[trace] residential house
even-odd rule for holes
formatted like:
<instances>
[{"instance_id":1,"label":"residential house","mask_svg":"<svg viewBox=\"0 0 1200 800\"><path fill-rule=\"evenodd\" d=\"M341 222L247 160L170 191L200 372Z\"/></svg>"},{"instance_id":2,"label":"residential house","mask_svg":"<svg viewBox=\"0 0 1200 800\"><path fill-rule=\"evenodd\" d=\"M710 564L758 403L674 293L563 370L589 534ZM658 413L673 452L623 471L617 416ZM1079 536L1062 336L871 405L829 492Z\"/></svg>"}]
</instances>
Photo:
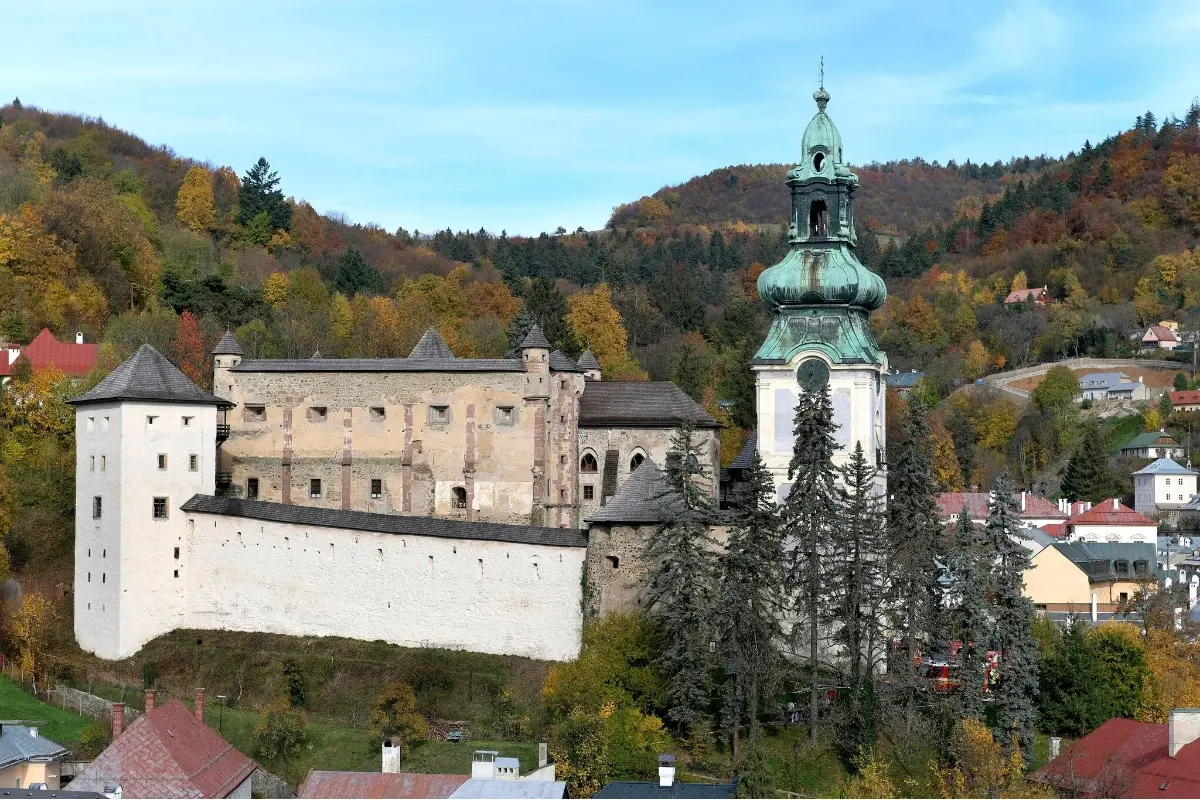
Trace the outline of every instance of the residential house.
<instances>
[{"instance_id":1,"label":"residential house","mask_svg":"<svg viewBox=\"0 0 1200 800\"><path fill-rule=\"evenodd\" d=\"M146 693L146 712L124 729L124 704L113 704L113 742L70 783L72 790L98 791L124 798L251 798L251 774L257 769L257 764L237 750L203 722L204 692L198 689L194 713L178 700L155 706L153 690Z\"/></svg>"},{"instance_id":2,"label":"residential house","mask_svg":"<svg viewBox=\"0 0 1200 800\"><path fill-rule=\"evenodd\" d=\"M1200 390L1170 391L1170 398L1174 412L1190 412L1200 410Z\"/></svg>"},{"instance_id":3,"label":"residential house","mask_svg":"<svg viewBox=\"0 0 1200 800\"><path fill-rule=\"evenodd\" d=\"M907 371L900 371L888 373L885 377L887 388L897 390L901 396L907 396L915 387L920 380L924 377L924 373L915 369Z\"/></svg>"},{"instance_id":4,"label":"residential house","mask_svg":"<svg viewBox=\"0 0 1200 800\"><path fill-rule=\"evenodd\" d=\"M973 523L980 524L986 523L991 494L984 492L951 492L937 495L939 518L945 523L958 517L965 507ZM1043 496L1028 492L1023 491L1014 493L1013 498L1016 505L1016 516L1025 525L1039 528L1049 525L1065 522L1069 517L1056 504Z\"/></svg>"},{"instance_id":5,"label":"residential house","mask_svg":"<svg viewBox=\"0 0 1200 800\"><path fill-rule=\"evenodd\" d=\"M1110 719L1091 733L1075 742L1041 769L1032 774L1032 779L1051 786L1063 797L1160 798L1196 798L1200 796L1200 709L1173 709L1166 725L1119 718Z\"/></svg>"},{"instance_id":6,"label":"residential house","mask_svg":"<svg viewBox=\"0 0 1200 800\"><path fill-rule=\"evenodd\" d=\"M1148 515L1164 514L1173 521L1177 519L1180 510L1197 492L1197 472L1187 467L1182 466L1169 458L1160 458L1143 468L1133 473L1136 512Z\"/></svg>"},{"instance_id":7,"label":"residential house","mask_svg":"<svg viewBox=\"0 0 1200 800\"><path fill-rule=\"evenodd\" d=\"M1165 458L1178 459L1184 457L1184 447L1175 437L1162 430L1156 432L1148 432L1140 434L1129 441L1121 447L1119 452L1122 457L1140 459L1154 459Z\"/></svg>"},{"instance_id":8,"label":"residential house","mask_svg":"<svg viewBox=\"0 0 1200 800\"><path fill-rule=\"evenodd\" d=\"M626 781L617 781L608 783L592 797L597 798L610 798L652 800L670 800L688 798L731 798L736 795L738 783L737 779L727 784L695 783L683 783L676 780L675 756L671 755L659 755L658 782Z\"/></svg>"},{"instance_id":9,"label":"residential house","mask_svg":"<svg viewBox=\"0 0 1200 800\"><path fill-rule=\"evenodd\" d=\"M1117 610L1118 604L1132 596L1142 582L1157 579L1156 544L1137 544L1074 542L1055 544L1045 548L1032 557L1030 568L1024 573L1025 593L1040 611L1086 613L1091 609L1094 621L1101 612L1110 615Z\"/></svg>"},{"instance_id":10,"label":"residential house","mask_svg":"<svg viewBox=\"0 0 1200 800\"><path fill-rule=\"evenodd\" d=\"M1150 325L1141 338L1141 344L1143 348L1174 349L1179 342L1177 334L1168 327L1159 324L1157 325Z\"/></svg>"},{"instance_id":11,"label":"residential house","mask_svg":"<svg viewBox=\"0 0 1200 800\"><path fill-rule=\"evenodd\" d=\"M1118 400L1149 400L1149 391L1140 376L1136 382L1124 372L1109 372L1107 373L1089 373L1079 377L1081 399L1093 401Z\"/></svg>"},{"instance_id":12,"label":"residential house","mask_svg":"<svg viewBox=\"0 0 1200 800\"><path fill-rule=\"evenodd\" d=\"M1004 305L1013 305L1028 302L1032 302L1039 305L1046 305L1051 302L1051 298L1048 292L1048 286L1025 289L1012 290L1006 297L1004 301Z\"/></svg>"},{"instance_id":13,"label":"residential house","mask_svg":"<svg viewBox=\"0 0 1200 800\"><path fill-rule=\"evenodd\" d=\"M8 344L0 355L0 383L7 383L18 367L18 363L23 357L35 372L53 366L68 376L85 375L96 365L99 352L98 344L83 342L83 333L77 333L74 342L58 342L49 329L45 328L26 345Z\"/></svg>"},{"instance_id":14,"label":"residential house","mask_svg":"<svg viewBox=\"0 0 1200 800\"><path fill-rule=\"evenodd\" d=\"M1077 541L1101 543L1148 544L1157 543L1158 522L1122 504L1115 497L1101 502L1074 516L1066 522L1063 532L1065 540L1071 542Z\"/></svg>"},{"instance_id":15,"label":"residential house","mask_svg":"<svg viewBox=\"0 0 1200 800\"><path fill-rule=\"evenodd\" d=\"M37 727L5 723L0 725L0 789L20 789L39 784L50 790L58 790L60 786L60 763L70 756L70 751L57 743L40 735Z\"/></svg>"},{"instance_id":16,"label":"residential house","mask_svg":"<svg viewBox=\"0 0 1200 800\"><path fill-rule=\"evenodd\" d=\"M470 777L466 775L424 774L397 772L349 772L312 770L298 789L298 798L329 798L333 799L370 798L394 798L401 800L412 798L450 798Z\"/></svg>"}]
</instances>

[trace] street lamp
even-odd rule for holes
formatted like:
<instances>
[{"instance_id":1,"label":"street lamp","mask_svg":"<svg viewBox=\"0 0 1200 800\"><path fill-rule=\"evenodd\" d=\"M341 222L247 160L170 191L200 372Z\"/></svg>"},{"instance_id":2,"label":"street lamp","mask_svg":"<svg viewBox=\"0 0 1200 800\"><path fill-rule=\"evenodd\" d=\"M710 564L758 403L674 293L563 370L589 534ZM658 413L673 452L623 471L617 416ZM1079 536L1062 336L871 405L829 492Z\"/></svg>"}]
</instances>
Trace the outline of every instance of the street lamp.
<instances>
[{"instance_id":1,"label":"street lamp","mask_svg":"<svg viewBox=\"0 0 1200 800\"><path fill-rule=\"evenodd\" d=\"M218 730L223 736L223 710L226 704L227 695L222 694L218 694L217 697L221 702L219 713L219 723Z\"/></svg>"}]
</instances>

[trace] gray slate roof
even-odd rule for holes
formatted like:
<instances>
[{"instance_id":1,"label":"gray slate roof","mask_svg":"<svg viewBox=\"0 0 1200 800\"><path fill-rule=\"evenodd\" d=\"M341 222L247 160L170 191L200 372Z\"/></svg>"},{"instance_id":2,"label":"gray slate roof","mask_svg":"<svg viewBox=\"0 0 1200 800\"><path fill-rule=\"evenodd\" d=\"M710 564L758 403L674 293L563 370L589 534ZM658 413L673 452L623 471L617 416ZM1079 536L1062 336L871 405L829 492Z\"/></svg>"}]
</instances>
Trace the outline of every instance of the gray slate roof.
<instances>
[{"instance_id":1,"label":"gray slate roof","mask_svg":"<svg viewBox=\"0 0 1200 800\"><path fill-rule=\"evenodd\" d=\"M71 754L68 749L40 735L31 735L37 729L17 724L4 724L0 733L0 770L28 761L47 762L66 758Z\"/></svg>"},{"instance_id":2,"label":"gray slate roof","mask_svg":"<svg viewBox=\"0 0 1200 800\"><path fill-rule=\"evenodd\" d=\"M566 792L566 781L531 780L527 778L517 780L470 778L450 795L451 800L459 798L488 798L492 800L557 800L564 797ZM498 757L495 762L499 765L502 759Z\"/></svg>"},{"instance_id":3,"label":"gray slate roof","mask_svg":"<svg viewBox=\"0 0 1200 800\"><path fill-rule=\"evenodd\" d=\"M578 373L584 371L581 367L560 350L553 350L550 355L549 363L551 370L562 372L573 372Z\"/></svg>"},{"instance_id":4,"label":"gray slate roof","mask_svg":"<svg viewBox=\"0 0 1200 800\"><path fill-rule=\"evenodd\" d=\"M432 517L383 514L302 506L197 494L180 507L186 512L206 513L275 522L394 534L470 540L484 540L559 547L587 547L587 536L583 530L568 528L551 528L483 522L471 522Z\"/></svg>"},{"instance_id":5,"label":"gray slate roof","mask_svg":"<svg viewBox=\"0 0 1200 800\"><path fill-rule=\"evenodd\" d=\"M236 340L231 332L227 330L212 351L212 355L244 355L244 350Z\"/></svg>"},{"instance_id":6,"label":"gray slate roof","mask_svg":"<svg viewBox=\"0 0 1200 800\"><path fill-rule=\"evenodd\" d=\"M74 404L80 404L116 400L138 400L232 407L233 403L201 390L165 357L149 344L143 344L131 358L121 364L89 391L85 394L67 401Z\"/></svg>"},{"instance_id":7,"label":"gray slate roof","mask_svg":"<svg viewBox=\"0 0 1200 800\"><path fill-rule=\"evenodd\" d=\"M904 372L888 373L885 377L886 383L888 387L902 389L911 389L924 377L924 373L917 370L912 370Z\"/></svg>"},{"instance_id":8,"label":"gray slate roof","mask_svg":"<svg viewBox=\"0 0 1200 800\"><path fill-rule=\"evenodd\" d=\"M702 428L720 428L721 424L673 383L668 381L590 381L580 400L579 427L676 427L687 420Z\"/></svg>"},{"instance_id":9,"label":"gray slate roof","mask_svg":"<svg viewBox=\"0 0 1200 800\"><path fill-rule=\"evenodd\" d=\"M422 336L409 355L409 359L422 359L426 360L435 359L455 359L454 355L434 327L430 327Z\"/></svg>"},{"instance_id":10,"label":"gray slate roof","mask_svg":"<svg viewBox=\"0 0 1200 800\"><path fill-rule=\"evenodd\" d=\"M675 782L671 787L662 787L656 782L617 781L608 783L592 797L597 798L619 798L623 800L639 799L644 800L672 800L676 798L683 800L701 800L711 798L733 798L737 790L737 780L727 784L711 784Z\"/></svg>"},{"instance_id":11,"label":"gray slate roof","mask_svg":"<svg viewBox=\"0 0 1200 800\"><path fill-rule=\"evenodd\" d=\"M578 365L581 369L588 370L596 370L598 371L602 369L593 352L588 348L583 352L578 361Z\"/></svg>"},{"instance_id":12,"label":"gray slate roof","mask_svg":"<svg viewBox=\"0 0 1200 800\"><path fill-rule=\"evenodd\" d=\"M1147 571L1145 577L1149 578L1157 574L1156 545L1148 543L1117 543L1070 542L1051 545L1087 573L1090 581L1105 581L1117 578L1113 561L1124 560L1129 563L1129 573L1119 577L1126 578L1136 578L1133 565L1135 561L1147 561Z\"/></svg>"},{"instance_id":13,"label":"gray slate roof","mask_svg":"<svg viewBox=\"0 0 1200 800\"><path fill-rule=\"evenodd\" d=\"M520 344L519 349L536 348L547 349L551 349L551 345L543 333L538 325L534 324L530 329L526 336Z\"/></svg>"},{"instance_id":14,"label":"gray slate roof","mask_svg":"<svg viewBox=\"0 0 1200 800\"><path fill-rule=\"evenodd\" d=\"M757 447L757 429L751 430L747 439L738 454L729 465L729 470L740 469L749 469L753 465L754 457Z\"/></svg>"},{"instance_id":15,"label":"gray slate roof","mask_svg":"<svg viewBox=\"0 0 1200 800\"><path fill-rule=\"evenodd\" d=\"M328 358L247 360L232 369L237 372L361 372L365 373L384 372L524 372L524 367L520 359L476 359L451 357L446 358Z\"/></svg>"},{"instance_id":16,"label":"gray slate roof","mask_svg":"<svg viewBox=\"0 0 1200 800\"><path fill-rule=\"evenodd\" d=\"M681 501L666 482L666 476L652 460L646 458L601 508L587 518L586 522L625 523L655 523L664 522L672 518Z\"/></svg>"},{"instance_id":17,"label":"gray slate roof","mask_svg":"<svg viewBox=\"0 0 1200 800\"><path fill-rule=\"evenodd\" d=\"M1181 465L1169 458L1159 458L1140 470L1133 473L1135 475L1157 474L1160 475L1197 475L1197 472Z\"/></svg>"},{"instance_id":18,"label":"gray slate roof","mask_svg":"<svg viewBox=\"0 0 1200 800\"><path fill-rule=\"evenodd\" d=\"M1124 391L1131 390L1137 386L1138 382L1132 381L1126 373L1120 372L1109 372L1105 373L1091 373L1080 376L1078 380L1081 390L1094 390L1101 389L1110 391L1117 389Z\"/></svg>"}]
</instances>

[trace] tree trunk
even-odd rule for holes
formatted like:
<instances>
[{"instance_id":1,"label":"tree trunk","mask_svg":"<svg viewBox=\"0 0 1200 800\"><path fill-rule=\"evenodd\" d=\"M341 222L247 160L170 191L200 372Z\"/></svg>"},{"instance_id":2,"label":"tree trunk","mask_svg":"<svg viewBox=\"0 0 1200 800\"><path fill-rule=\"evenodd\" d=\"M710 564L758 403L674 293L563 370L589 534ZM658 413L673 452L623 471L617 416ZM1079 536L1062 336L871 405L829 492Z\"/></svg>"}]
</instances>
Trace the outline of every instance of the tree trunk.
<instances>
[{"instance_id":1,"label":"tree trunk","mask_svg":"<svg viewBox=\"0 0 1200 800\"><path fill-rule=\"evenodd\" d=\"M811 683L810 694L810 742L814 744L818 741L817 731L819 708L819 688L817 678L817 669L819 654L818 632L819 620L817 614L819 600L816 588L817 580L815 561L816 555L814 551L812 565L810 569L810 586L814 587L810 592L810 641L809 645Z\"/></svg>"}]
</instances>

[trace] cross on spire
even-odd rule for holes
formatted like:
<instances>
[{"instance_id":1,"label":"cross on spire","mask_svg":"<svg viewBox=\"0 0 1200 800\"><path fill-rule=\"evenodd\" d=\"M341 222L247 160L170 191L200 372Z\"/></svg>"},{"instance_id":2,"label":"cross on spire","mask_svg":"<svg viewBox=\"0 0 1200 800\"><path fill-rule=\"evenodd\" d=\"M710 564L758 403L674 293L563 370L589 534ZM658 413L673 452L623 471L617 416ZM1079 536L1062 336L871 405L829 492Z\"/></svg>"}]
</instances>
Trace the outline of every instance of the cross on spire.
<instances>
[{"instance_id":1,"label":"cross on spire","mask_svg":"<svg viewBox=\"0 0 1200 800\"><path fill-rule=\"evenodd\" d=\"M824 78L823 53L820 57L819 82L820 88L823 89L825 84L823 84Z\"/></svg>"}]
</instances>

